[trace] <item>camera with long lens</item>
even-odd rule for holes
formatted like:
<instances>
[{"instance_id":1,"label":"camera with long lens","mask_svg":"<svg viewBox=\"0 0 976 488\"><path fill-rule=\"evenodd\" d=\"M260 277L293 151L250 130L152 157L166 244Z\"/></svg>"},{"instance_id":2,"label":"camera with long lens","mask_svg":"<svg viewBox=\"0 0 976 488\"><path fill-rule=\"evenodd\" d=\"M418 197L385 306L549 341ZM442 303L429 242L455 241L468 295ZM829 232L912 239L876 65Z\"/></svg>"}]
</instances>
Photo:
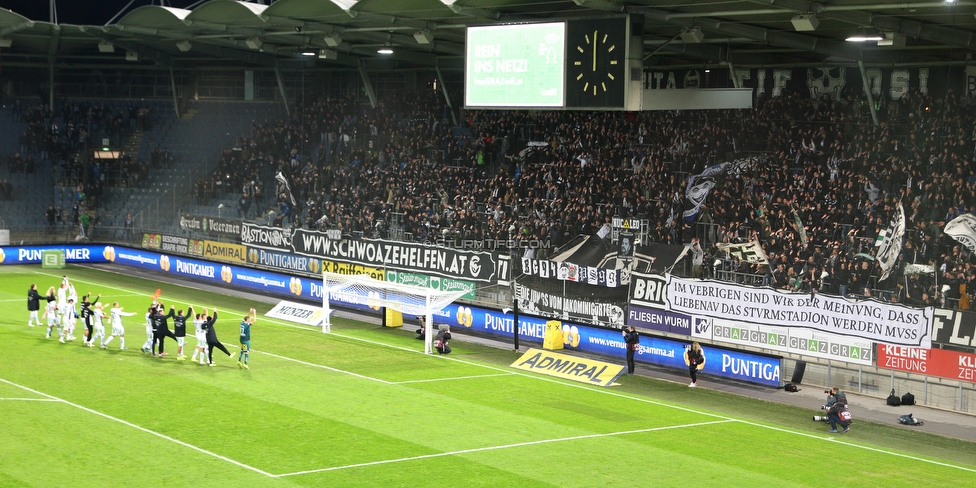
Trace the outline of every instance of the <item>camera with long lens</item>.
<instances>
[{"instance_id":1,"label":"camera with long lens","mask_svg":"<svg viewBox=\"0 0 976 488\"><path fill-rule=\"evenodd\" d=\"M815 421L817 421L828 422L829 420L827 416L818 416L814 415L816 416L812 416L812 420Z\"/></svg>"}]
</instances>

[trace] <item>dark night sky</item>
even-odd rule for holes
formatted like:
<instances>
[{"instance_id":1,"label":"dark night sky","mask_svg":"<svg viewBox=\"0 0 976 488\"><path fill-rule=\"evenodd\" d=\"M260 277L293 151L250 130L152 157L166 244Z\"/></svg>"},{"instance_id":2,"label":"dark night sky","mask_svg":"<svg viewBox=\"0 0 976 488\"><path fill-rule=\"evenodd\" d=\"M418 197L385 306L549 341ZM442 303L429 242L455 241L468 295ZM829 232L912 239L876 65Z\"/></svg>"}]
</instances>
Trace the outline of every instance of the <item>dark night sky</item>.
<instances>
[{"instance_id":1,"label":"dark night sky","mask_svg":"<svg viewBox=\"0 0 976 488\"><path fill-rule=\"evenodd\" d=\"M81 25L103 25L130 2L128 0L57 0L57 18L59 23ZM49 21L49 0L0 0L0 8L7 9L31 19L41 21ZM186 7L197 2L197 0L166 0L164 4L174 7ZM159 5L161 0L135 0L127 11L145 5L154 4Z\"/></svg>"}]
</instances>

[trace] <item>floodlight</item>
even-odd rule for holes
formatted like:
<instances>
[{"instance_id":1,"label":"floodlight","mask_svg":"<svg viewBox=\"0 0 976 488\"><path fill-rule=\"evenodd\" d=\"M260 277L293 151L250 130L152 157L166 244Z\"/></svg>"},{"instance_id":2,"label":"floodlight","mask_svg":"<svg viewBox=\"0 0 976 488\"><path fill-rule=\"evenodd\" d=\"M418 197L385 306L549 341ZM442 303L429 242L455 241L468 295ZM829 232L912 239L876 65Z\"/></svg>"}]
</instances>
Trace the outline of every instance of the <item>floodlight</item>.
<instances>
[{"instance_id":1,"label":"floodlight","mask_svg":"<svg viewBox=\"0 0 976 488\"><path fill-rule=\"evenodd\" d=\"M701 43L704 37L703 33L699 27L694 27L690 28L686 28L681 31L680 36L683 42L688 43Z\"/></svg>"}]
</instances>

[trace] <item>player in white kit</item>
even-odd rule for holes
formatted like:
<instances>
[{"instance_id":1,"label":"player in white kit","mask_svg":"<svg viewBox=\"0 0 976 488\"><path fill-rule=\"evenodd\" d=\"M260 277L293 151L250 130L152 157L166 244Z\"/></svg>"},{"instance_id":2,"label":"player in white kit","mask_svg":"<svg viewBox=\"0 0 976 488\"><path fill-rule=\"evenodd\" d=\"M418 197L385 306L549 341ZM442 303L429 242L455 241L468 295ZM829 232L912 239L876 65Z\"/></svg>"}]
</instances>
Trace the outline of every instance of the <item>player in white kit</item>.
<instances>
[{"instance_id":1,"label":"player in white kit","mask_svg":"<svg viewBox=\"0 0 976 488\"><path fill-rule=\"evenodd\" d=\"M105 349L105 335L106 337L105 328L103 322L104 313L103 312L103 303L97 303L91 311L93 323L93 333L87 343L88 347L93 347L94 341L96 338L100 339L100 347Z\"/></svg>"},{"instance_id":2,"label":"player in white kit","mask_svg":"<svg viewBox=\"0 0 976 488\"><path fill-rule=\"evenodd\" d=\"M195 315L193 321L195 328L196 347L190 361L196 360L198 356L200 357L199 362L202 366L207 360L207 352L206 332L203 328L203 325L206 320L207 310L205 309L204 313Z\"/></svg>"},{"instance_id":3,"label":"player in white kit","mask_svg":"<svg viewBox=\"0 0 976 488\"><path fill-rule=\"evenodd\" d=\"M124 328L121 317L126 316L134 316L136 313L123 312L123 308L119 306L119 302L114 302L113 307L110 312L112 323L112 330L111 334L104 342L101 347L106 348L113 338L117 336L120 338L120 350L126 350L124 335Z\"/></svg>"},{"instance_id":4,"label":"player in white kit","mask_svg":"<svg viewBox=\"0 0 976 488\"><path fill-rule=\"evenodd\" d=\"M59 327L59 336L60 334L60 318L58 314L58 306L55 294L55 287L50 287L46 298L47 302L44 314L42 317L47 319L47 327L46 338L50 339L52 330L55 327Z\"/></svg>"},{"instance_id":5,"label":"player in white kit","mask_svg":"<svg viewBox=\"0 0 976 488\"><path fill-rule=\"evenodd\" d=\"M156 311L156 301L154 300L151 307L150 307L145 315L147 340L141 348L142 353L150 352L154 341L154 336L152 316Z\"/></svg>"}]
</instances>

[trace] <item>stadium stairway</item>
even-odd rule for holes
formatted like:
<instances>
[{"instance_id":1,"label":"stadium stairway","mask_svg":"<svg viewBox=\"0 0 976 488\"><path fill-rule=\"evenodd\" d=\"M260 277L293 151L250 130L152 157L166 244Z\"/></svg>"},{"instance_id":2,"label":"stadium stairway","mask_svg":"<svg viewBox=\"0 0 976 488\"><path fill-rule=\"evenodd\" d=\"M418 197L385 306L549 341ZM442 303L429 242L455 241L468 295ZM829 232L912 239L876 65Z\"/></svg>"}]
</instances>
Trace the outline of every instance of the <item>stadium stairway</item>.
<instances>
[{"instance_id":1,"label":"stadium stairway","mask_svg":"<svg viewBox=\"0 0 976 488\"><path fill-rule=\"evenodd\" d=\"M221 151L232 146L243 135L250 134L253 120L263 121L277 108L277 104L269 102L191 101L182 117L177 120L171 108L167 112L169 116L158 121L143 136L138 157L148 161L155 149L169 152L174 162L170 167L152 168L155 172L143 187L121 190L106 198L103 227L121 236L127 213L133 214L136 226L165 232L178 233L178 216L180 212L190 211L236 218L236 196L229 196L227 201L215 201L204 209L197 205L188 211L193 183L213 169ZM225 209L217 208L223 202Z\"/></svg>"}]
</instances>

